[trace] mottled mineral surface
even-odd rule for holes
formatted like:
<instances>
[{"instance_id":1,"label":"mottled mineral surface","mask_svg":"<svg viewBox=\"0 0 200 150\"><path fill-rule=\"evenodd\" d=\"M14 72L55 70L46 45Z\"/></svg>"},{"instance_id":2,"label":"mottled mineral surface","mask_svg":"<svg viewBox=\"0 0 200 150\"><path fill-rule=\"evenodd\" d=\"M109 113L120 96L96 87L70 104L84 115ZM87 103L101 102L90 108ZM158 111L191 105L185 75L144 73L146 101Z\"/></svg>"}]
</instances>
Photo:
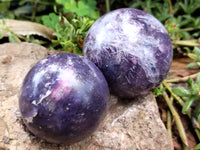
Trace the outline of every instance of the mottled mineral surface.
<instances>
[{"instance_id":1,"label":"mottled mineral surface","mask_svg":"<svg viewBox=\"0 0 200 150\"><path fill-rule=\"evenodd\" d=\"M160 118L157 105L153 95L151 93L147 96L139 97L133 101L120 101L115 96L111 96L109 109L106 117L103 123L99 127L94 134L79 142L68 146L52 144L46 142L36 137L29 132L22 122L18 106L19 93L24 77L34 64L51 53L55 53L54 51L50 51L40 46L34 44L24 43L17 44L13 43L0 45L0 149L19 150L92 150L160 150L158 149L167 150L172 150L173 146L172 142Z\"/></svg>"},{"instance_id":2,"label":"mottled mineral surface","mask_svg":"<svg viewBox=\"0 0 200 150\"><path fill-rule=\"evenodd\" d=\"M169 70L172 60L172 46L170 38L167 31L164 27L156 18L149 14L143 11L135 9L129 8L123 8L108 13L101 17L93 24L88 33L85 39L84 46L84 56L94 62L98 66L105 76L110 86L112 93L123 98L131 98L140 95L146 94L151 90L157 86L166 76Z\"/></svg>"}]
</instances>

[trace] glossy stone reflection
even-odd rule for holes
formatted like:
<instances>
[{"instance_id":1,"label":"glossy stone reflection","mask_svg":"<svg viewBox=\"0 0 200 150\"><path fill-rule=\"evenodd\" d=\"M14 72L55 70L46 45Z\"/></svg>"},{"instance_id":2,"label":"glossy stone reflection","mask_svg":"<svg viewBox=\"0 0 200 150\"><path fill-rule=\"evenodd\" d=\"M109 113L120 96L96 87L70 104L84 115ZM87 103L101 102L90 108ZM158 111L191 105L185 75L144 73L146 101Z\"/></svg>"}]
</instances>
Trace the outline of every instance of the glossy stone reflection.
<instances>
[{"instance_id":1,"label":"glossy stone reflection","mask_svg":"<svg viewBox=\"0 0 200 150\"><path fill-rule=\"evenodd\" d=\"M83 139L93 133L98 126L100 122L105 116L109 101L109 91L107 83L103 75L97 67L91 62L85 58L74 54L62 53L51 55L38 62L29 72L26 76L24 80L20 96L19 103L21 113L24 122L30 131L37 136L48 141L48 142L69 144Z\"/></svg>"},{"instance_id":2,"label":"glossy stone reflection","mask_svg":"<svg viewBox=\"0 0 200 150\"><path fill-rule=\"evenodd\" d=\"M123 9L119 9L106 14L97 20L90 29L85 39L84 46L84 56L89 59L93 62L98 66L105 76L108 82L112 92L116 95L122 98L131 98L140 95L147 94L151 90L157 86L166 76L169 70L172 60L172 46L170 38L166 30L162 24L154 17L144 12L136 9L128 8Z\"/></svg>"}]
</instances>

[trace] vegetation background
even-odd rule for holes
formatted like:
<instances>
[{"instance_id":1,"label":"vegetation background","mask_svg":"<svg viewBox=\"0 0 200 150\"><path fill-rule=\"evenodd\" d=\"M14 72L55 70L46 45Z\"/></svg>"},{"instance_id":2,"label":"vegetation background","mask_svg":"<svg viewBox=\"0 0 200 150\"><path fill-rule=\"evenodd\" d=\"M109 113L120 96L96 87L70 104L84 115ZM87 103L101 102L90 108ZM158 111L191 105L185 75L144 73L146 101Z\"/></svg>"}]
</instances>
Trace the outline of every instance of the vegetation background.
<instances>
[{"instance_id":1,"label":"vegetation background","mask_svg":"<svg viewBox=\"0 0 200 150\"><path fill-rule=\"evenodd\" d=\"M175 1L167 0L113 0L33 0L0 0L0 43L11 42L21 42L23 41L35 43L42 45L50 49L65 51L82 55L83 42L88 30L95 21L104 14L115 9L127 7L140 9L155 16L159 20L160 20L168 31L173 44L174 56L174 60L172 65L175 64L175 75L169 74L168 78L162 82L160 86L153 91L159 106L161 117L170 135L173 140L175 149L200 149L200 122L200 98L199 94L200 80L199 70L200 64L200 0L179 0ZM38 34L42 31L33 31L33 34L18 35L6 22L7 19L20 20L20 21L15 24L21 24L21 20L33 22L49 27L54 31L54 38L47 39L43 34ZM188 73L181 74L179 69L183 59L186 60L187 64L182 71L187 72Z\"/></svg>"}]
</instances>

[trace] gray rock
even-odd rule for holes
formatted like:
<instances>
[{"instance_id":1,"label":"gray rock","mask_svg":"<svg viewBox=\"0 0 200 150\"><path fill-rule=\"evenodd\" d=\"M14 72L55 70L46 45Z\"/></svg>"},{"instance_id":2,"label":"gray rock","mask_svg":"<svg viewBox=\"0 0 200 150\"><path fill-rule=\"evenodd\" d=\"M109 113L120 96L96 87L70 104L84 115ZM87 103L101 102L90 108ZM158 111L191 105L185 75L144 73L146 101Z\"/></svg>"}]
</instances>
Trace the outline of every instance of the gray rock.
<instances>
[{"instance_id":1,"label":"gray rock","mask_svg":"<svg viewBox=\"0 0 200 150\"><path fill-rule=\"evenodd\" d=\"M172 150L173 146L172 142L160 118L156 101L152 93L142 97L139 97L131 101L124 101L118 100L116 96L111 96L111 101L108 113L105 119L94 134L84 140L69 146L59 145L47 143L39 139L30 133L29 133L21 120L18 105L18 98L21 85L26 74L29 70L36 62L50 54L56 52L47 50L46 48L34 44L26 43L9 43L0 45L0 118L0 148L20 150L38 150L36 149L45 150L87 150L111 150L109 149L118 150L147 150L145 149L154 150ZM5 136L10 142L4 142Z\"/></svg>"}]
</instances>

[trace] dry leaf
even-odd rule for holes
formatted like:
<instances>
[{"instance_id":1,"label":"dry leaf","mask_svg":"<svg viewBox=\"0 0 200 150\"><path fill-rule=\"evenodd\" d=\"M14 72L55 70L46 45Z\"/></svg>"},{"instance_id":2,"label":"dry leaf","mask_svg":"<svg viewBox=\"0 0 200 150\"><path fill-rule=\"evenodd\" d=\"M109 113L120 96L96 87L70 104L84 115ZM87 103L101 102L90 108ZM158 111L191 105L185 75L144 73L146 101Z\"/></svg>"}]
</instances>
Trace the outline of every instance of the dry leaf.
<instances>
[{"instance_id":1,"label":"dry leaf","mask_svg":"<svg viewBox=\"0 0 200 150\"><path fill-rule=\"evenodd\" d=\"M55 36L53 34L55 31L43 25L37 23L26 21L12 20L8 19L2 20L1 18L0 23L1 26L3 23L4 20L6 24L4 25L7 27L16 34L19 35L25 36L28 35L38 35L43 37L49 40L55 39ZM3 34L4 36L8 36L6 32L4 30Z\"/></svg>"},{"instance_id":2,"label":"dry leaf","mask_svg":"<svg viewBox=\"0 0 200 150\"><path fill-rule=\"evenodd\" d=\"M187 69L186 67L191 61L192 60L186 57L184 58L175 58L172 63L171 67L169 71L168 76L167 78L170 79L179 77L183 77L199 72L199 69Z\"/></svg>"}]
</instances>

